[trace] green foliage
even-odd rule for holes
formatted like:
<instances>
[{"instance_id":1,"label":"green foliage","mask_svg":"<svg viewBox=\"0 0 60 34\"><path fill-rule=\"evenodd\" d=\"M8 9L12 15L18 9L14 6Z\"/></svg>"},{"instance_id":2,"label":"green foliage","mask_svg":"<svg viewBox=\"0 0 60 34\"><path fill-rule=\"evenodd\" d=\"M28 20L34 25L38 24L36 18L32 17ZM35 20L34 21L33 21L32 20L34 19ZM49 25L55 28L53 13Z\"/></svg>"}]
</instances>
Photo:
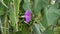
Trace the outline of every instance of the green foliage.
<instances>
[{"instance_id":1,"label":"green foliage","mask_svg":"<svg viewBox=\"0 0 60 34\"><path fill-rule=\"evenodd\" d=\"M55 24L59 16L58 13L59 12L58 9L57 10L54 6L50 6L50 7L44 9L44 14L42 22L45 27L51 26L51 25Z\"/></svg>"},{"instance_id":2,"label":"green foliage","mask_svg":"<svg viewBox=\"0 0 60 34\"><path fill-rule=\"evenodd\" d=\"M4 7L0 2L0 16L4 14L5 12L4 11Z\"/></svg>"},{"instance_id":3,"label":"green foliage","mask_svg":"<svg viewBox=\"0 0 60 34\"><path fill-rule=\"evenodd\" d=\"M53 0L55 1L50 0L0 0L0 30L2 34L60 34L60 0ZM28 23L25 22L25 18L22 17L24 14L26 10L30 10L32 14L31 17L32 15L31 19L32 20ZM53 4L51 4L51 2L55 2L54 1L56 2Z\"/></svg>"},{"instance_id":4,"label":"green foliage","mask_svg":"<svg viewBox=\"0 0 60 34\"><path fill-rule=\"evenodd\" d=\"M34 23L32 28L33 28L34 33L37 34L41 34L39 27L39 25Z\"/></svg>"},{"instance_id":5,"label":"green foliage","mask_svg":"<svg viewBox=\"0 0 60 34\"><path fill-rule=\"evenodd\" d=\"M9 16L12 23L12 25L14 29L14 31L18 31L18 23L17 25L19 18L18 20L19 8L20 0L13 0L13 2L10 7L9 10ZM12 4L14 4L13 6L12 8Z\"/></svg>"},{"instance_id":6,"label":"green foliage","mask_svg":"<svg viewBox=\"0 0 60 34\"><path fill-rule=\"evenodd\" d=\"M23 8L26 12L26 10L31 10L31 7L30 0L24 0Z\"/></svg>"},{"instance_id":7,"label":"green foliage","mask_svg":"<svg viewBox=\"0 0 60 34\"><path fill-rule=\"evenodd\" d=\"M3 8L0 7L0 16L4 14Z\"/></svg>"},{"instance_id":8,"label":"green foliage","mask_svg":"<svg viewBox=\"0 0 60 34\"><path fill-rule=\"evenodd\" d=\"M44 1L46 0L34 0L34 12L37 16L37 12L38 14L41 10L43 8L47 6L48 6L49 2L48 4L48 0Z\"/></svg>"},{"instance_id":9,"label":"green foliage","mask_svg":"<svg viewBox=\"0 0 60 34\"><path fill-rule=\"evenodd\" d=\"M48 29L44 32L42 33L44 34L54 34L54 31L50 29Z\"/></svg>"},{"instance_id":10,"label":"green foliage","mask_svg":"<svg viewBox=\"0 0 60 34\"><path fill-rule=\"evenodd\" d=\"M58 26L57 25L54 29L54 34L60 34L60 27Z\"/></svg>"}]
</instances>

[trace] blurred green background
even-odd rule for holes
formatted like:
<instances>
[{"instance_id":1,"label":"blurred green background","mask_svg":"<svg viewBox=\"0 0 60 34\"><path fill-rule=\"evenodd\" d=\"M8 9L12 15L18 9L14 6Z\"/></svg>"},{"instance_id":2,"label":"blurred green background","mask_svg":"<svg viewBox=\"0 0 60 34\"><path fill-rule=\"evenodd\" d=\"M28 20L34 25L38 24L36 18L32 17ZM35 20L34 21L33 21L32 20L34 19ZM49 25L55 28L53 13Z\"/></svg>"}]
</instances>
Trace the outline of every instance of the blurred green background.
<instances>
[{"instance_id":1,"label":"blurred green background","mask_svg":"<svg viewBox=\"0 0 60 34\"><path fill-rule=\"evenodd\" d=\"M60 0L0 0L0 34L60 34ZM28 24L24 22L26 20L20 16L23 16L27 10L31 10L32 15L31 16L31 20Z\"/></svg>"}]
</instances>

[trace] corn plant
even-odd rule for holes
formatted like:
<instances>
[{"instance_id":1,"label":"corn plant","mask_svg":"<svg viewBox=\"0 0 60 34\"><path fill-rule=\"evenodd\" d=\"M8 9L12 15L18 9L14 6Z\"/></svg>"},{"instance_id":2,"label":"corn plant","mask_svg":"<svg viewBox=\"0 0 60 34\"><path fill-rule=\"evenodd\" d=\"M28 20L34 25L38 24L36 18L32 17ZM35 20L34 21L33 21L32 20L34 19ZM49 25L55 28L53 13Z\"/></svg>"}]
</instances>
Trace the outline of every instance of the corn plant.
<instances>
[{"instance_id":1,"label":"corn plant","mask_svg":"<svg viewBox=\"0 0 60 34\"><path fill-rule=\"evenodd\" d=\"M60 0L0 0L0 34L60 34Z\"/></svg>"}]
</instances>

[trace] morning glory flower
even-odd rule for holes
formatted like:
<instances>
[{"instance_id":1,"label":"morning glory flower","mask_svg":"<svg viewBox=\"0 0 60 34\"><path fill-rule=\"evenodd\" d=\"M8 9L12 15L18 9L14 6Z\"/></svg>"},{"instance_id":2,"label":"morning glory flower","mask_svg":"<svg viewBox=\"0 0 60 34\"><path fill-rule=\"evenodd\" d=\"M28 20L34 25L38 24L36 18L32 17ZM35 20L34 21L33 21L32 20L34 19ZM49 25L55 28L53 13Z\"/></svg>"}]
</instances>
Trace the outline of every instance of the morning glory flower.
<instances>
[{"instance_id":1,"label":"morning glory flower","mask_svg":"<svg viewBox=\"0 0 60 34\"><path fill-rule=\"evenodd\" d=\"M23 15L25 16L21 16L25 18L25 23L26 23L30 22L31 18L31 11L30 10L26 10L25 14Z\"/></svg>"},{"instance_id":2,"label":"morning glory flower","mask_svg":"<svg viewBox=\"0 0 60 34\"><path fill-rule=\"evenodd\" d=\"M30 22L31 18L31 11L29 10L27 10L24 15L25 16L25 20L26 22Z\"/></svg>"}]
</instances>

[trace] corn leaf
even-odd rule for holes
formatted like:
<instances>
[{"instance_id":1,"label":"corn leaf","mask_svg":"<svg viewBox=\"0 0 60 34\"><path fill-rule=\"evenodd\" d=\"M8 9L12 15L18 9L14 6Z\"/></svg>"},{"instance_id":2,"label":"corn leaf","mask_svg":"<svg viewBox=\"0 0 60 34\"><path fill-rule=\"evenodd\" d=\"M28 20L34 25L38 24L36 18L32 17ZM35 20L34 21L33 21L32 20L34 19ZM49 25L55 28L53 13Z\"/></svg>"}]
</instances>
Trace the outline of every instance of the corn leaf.
<instances>
[{"instance_id":1,"label":"corn leaf","mask_svg":"<svg viewBox=\"0 0 60 34\"><path fill-rule=\"evenodd\" d=\"M13 6L12 8L12 4L11 4L9 12L10 22L11 20L14 31L18 31L18 22L19 18L18 20L19 8L20 0L13 0Z\"/></svg>"}]
</instances>

